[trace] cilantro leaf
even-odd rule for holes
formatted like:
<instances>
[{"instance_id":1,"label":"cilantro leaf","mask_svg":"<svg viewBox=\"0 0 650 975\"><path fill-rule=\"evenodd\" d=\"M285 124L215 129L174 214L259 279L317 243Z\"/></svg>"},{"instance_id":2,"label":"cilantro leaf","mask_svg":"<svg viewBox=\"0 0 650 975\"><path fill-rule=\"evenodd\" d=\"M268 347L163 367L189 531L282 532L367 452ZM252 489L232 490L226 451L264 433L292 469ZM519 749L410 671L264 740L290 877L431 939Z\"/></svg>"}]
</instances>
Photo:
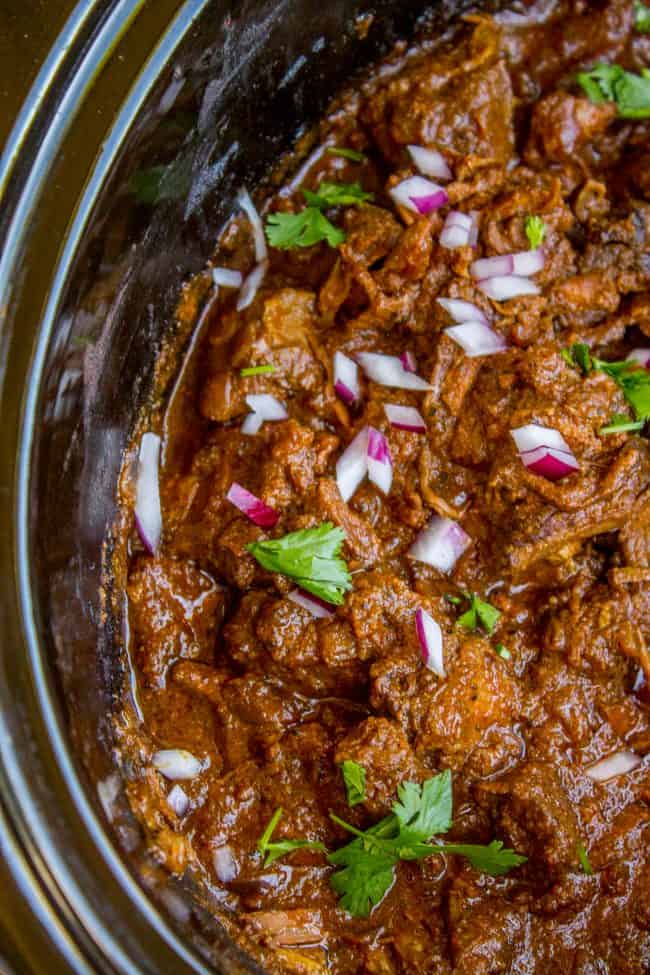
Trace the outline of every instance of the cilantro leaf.
<instances>
[{"instance_id":1,"label":"cilantro leaf","mask_svg":"<svg viewBox=\"0 0 650 975\"><path fill-rule=\"evenodd\" d=\"M599 433L601 435L617 434L627 432L632 432L642 430L645 425L645 420L641 420L637 421L631 420L629 416L624 414L614 414L611 418L608 424L600 428Z\"/></svg>"},{"instance_id":2,"label":"cilantro leaf","mask_svg":"<svg viewBox=\"0 0 650 975\"><path fill-rule=\"evenodd\" d=\"M501 613L487 601L482 600L474 594L464 594L470 602L470 608L457 619L456 624L473 632L477 631L480 625L488 634L492 633L500 617Z\"/></svg>"},{"instance_id":3,"label":"cilantro leaf","mask_svg":"<svg viewBox=\"0 0 650 975\"><path fill-rule=\"evenodd\" d=\"M600 63L588 72L581 72L577 74L576 79L578 83L583 89L590 100L595 103L602 103L615 100L615 85L625 74L624 69L617 65L609 65Z\"/></svg>"},{"instance_id":4,"label":"cilantro leaf","mask_svg":"<svg viewBox=\"0 0 650 975\"><path fill-rule=\"evenodd\" d=\"M600 371L610 376L622 390L628 403L632 407L637 421L645 421L650 419L650 371L632 360L610 361L600 359L592 355L587 345L583 343L575 343L571 347L562 350L561 355L569 365L580 369L586 374L595 371ZM612 417L612 423L601 429L601 433L621 432L621 425L617 422L622 416ZM628 429L638 429L636 426Z\"/></svg>"},{"instance_id":5,"label":"cilantro leaf","mask_svg":"<svg viewBox=\"0 0 650 975\"><path fill-rule=\"evenodd\" d=\"M541 217L533 215L528 215L525 221L525 230L531 249L535 249L539 247L545 238L547 229L544 221Z\"/></svg>"},{"instance_id":6,"label":"cilantro leaf","mask_svg":"<svg viewBox=\"0 0 650 975\"><path fill-rule=\"evenodd\" d=\"M592 362L589 347L583 343L575 343L568 348L561 349L561 355L567 364L574 368L582 370L586 374L592 371Z\"/></svg>"},{"instance_id":7,"label":"cilantro leaf","mask_svg":"<svg viewBox=\"0 0 650 975\"><path fill-rule=\"evenodd\" d=\"M436 833L447 832L451 825L452 811L451 771L447 770L427 780L421 786L408 781L398 787L399 801L393 805L393 811L402 827L417 835L424 843Z\"/></svg>"},{"instance_id":8,"label":"cilantro leaf","mask_svg":"<svg viewBox=\"0 0 650 975\"><path fill-rule=\"evenodd\" d=\"M583 89L590 100L595 103L615 102L620 116L626 118L643 118L650 117L650 73L646 68L639 74L628 72L618 65L599 64L587 72L580 72L576 77L577 82Z\"/></svg>"},{"instance_id":9,"label":"cilantro leaf","mask_svg":"<svg viewBox=\"0 0 650 975\"><path fill-rule=\"evenodd\" d=\"M455 854L465 857L476 870L495 876L504 874L514 867L526 862L527 858L514 852L510 849L503 849L503 841L494 839L489 845L445 843L439 844L438 848L441 852Z\"/></svg>"},{"instance_id":10,"label":"cilantro leaf","mask_svg":"<svg viewBox=\"0 0 650 975\"><path fill-rule=\"evenodd\" d=\"M650 8L646 6L639 0L635 0L634 8L635 18L635 27L638 32L643 33L650 33Z\"/></svg>"},{"instance_id":11,"label":"cilantro leaf","mask_svg":"<svg viewBox=\"0 0 650 975\"><path fill-rule=\"evenodd\" d=\"M343 602L343 594L353 586L347 565L339 554L345 535L342 529L327 522L317 527L293 532L280 538L250 543L246 548L266 570L285 575L295 580L301 587L327 602L338 605Z\"/></svg>"},{"instance_id":12,"label":"cilantro leaf","mask_svg":"<svg viewBox=\"0 0 650 975\"><path fill-rule=\"evenodd\" d=\"M353 149L345 147L337 147L331 146L327 148L327 152L332 155L341 157L356 162L365 162L367 158L365 154Z\"/></svg>"},{"instance_id":13,"label":"cilantro leaf","mask_svg":"<svg viewBox=\"0 0 650 975\"><path fill-rule=\"evenodd\" d=\"M587 875L590 876L594 874L593 868L590 862L585 848L581 841L577 843L577 854L582 871Z\"/></svg>"},{"instance_id":14,"label":"cilantro leaf","mask_svg":"<svg viewBox=\"0 0 650 975\"><path fill-rule=\"evenodd\" d=\"M356 205L364 202L373 201L373 193L366 193L358 182L348 184L323 181L318 187L316 193L306 189L301 189L309 206L325 209L329 207Z\"/></svg>"},{"instance_id":15,"label":"cilantro leaf","mask_svg":"<svg viewBox=\"0 0 650 975\"><path fill-rule=\"evenodd\" d=\"M497 643L495 647L495 653L500 657L505 660L511 659L511 654L509 650L505 647L503 643Z\"/></svg>"},{"instance_id":16,"label":"cilantro leaf","mask_svg":"<svg viewBox=\"0 0 650 975\"><path fill-rule=\"evenodd\" d=\"M366 772L364 767L352 760L345 760L341 765L341 769L346 789L348 804L352 807L366 800L365 784L366 786Z\"/></svg>"},{"instance_id":17,"label":"cilantro leaf","mask_svg":"<svg viewBox=\"0 0 650 975\"><path fill-rule=\"evenodd\" d=\"M330 880L332 888L341 897L340 906L350 914L357 917L367 917L372 907L376 906L383 898L394 882L395 876L394 870L396 858L388 854L359 848L343 869L333 874ZM344 860L333 860L337 853L329 856L330 863L344 865Z\"/></svg>"},{"instance_id":18,"label":"cilantro leaf","mask_svg":"<svg viewBox=\"0 0 650 975\"><path fill-rule=\"evenodd\" d=\"M298 849L309 849L327 852L326 848L322 842L303 840L284 840L272 841L272 836L283 813L282 808L278 808L264 831L257 845L258 851L265 857L264 866L267 867L277 859Z\"/></svg>"},{"instance_id":19,"label":"cilantro leaf","mask_svg":"<svg viewBox=\"0 0 650 975\"><path fill-rule=\"evenodd\" d=\"M290 249L296 247L308 247L325 240L331 247L335 247L344 242L345 238L345 233L330 222L324 215L318 207L309 206L297 213L272 213L268 215L265 229L267 238L270 244L279 249Z\"/></svg>"},{"instance_id":20,"label":"cilantro leaf","mask_svg":"<svg viewBox=\"0 0 650 975\"><path fill-rule=\"evenodd\" d=\"M276 371L276 367L271 364L264 364L256 366L240 369L240 376L243 378L259 375L270 374Z\"/></svg>"}]
</instances>

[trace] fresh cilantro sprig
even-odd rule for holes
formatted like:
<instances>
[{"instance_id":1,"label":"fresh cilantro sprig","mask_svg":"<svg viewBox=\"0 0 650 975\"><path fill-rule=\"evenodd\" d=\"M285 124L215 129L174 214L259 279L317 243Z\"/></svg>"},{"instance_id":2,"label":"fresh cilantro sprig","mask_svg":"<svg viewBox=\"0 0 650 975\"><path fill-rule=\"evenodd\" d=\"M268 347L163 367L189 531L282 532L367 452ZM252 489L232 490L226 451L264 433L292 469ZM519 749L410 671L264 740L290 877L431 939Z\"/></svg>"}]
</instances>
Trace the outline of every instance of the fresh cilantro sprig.
<instances>
[{"instance_id":1,"label":"fresh cilantro sprig","mask_svg":"<svg viewBox=\"0 0 650 975\"><path fill-rule=\"evenodd\" d=\"M505 646L503 643L500 642L495 645L495 653L501 658L505 660L511 659L511 654L509 650Z\"/></svg>"},{"instance_id":2,"label":"fresh cilantro sprig","mask_svg":"<svg viewBox=\"0 0 650 975\"><path fill-rule=\"evenodd\" d=\"M264 866L267 867L276 860L285 855L299 849L309 849L327 852L325 845L319 841L297 840L281 840L273 841L272 836L283 813L283 809L278 807L257 844L258 851L265 857Z\"/></svg>"},{"instance_id":3,"label":"fresh cilantro sprig","mask_svg":"<svg viewBox=\"0 0 650 975\"><path fill-rule=\"evenodd\" d=\"M575 343L570 348L562 350L562 356L568 364L588 374L593 371L600 371L610 376L622 390L635 415L636 421L647 421L650 417L650 371L632 360L612 361L602 360L592 355L587 345L583 343ZM605 432L615 432L604 427ZM616 432L622 432L619 424Z\"/></svg>"},{"instance_id":4,"label":"fresh cilantro sprig","mask_svg":"<svg viewBox=\"0 0 650 975\"><path fill-rule=\"evenodd\" d=\"M500 611L486 601L481 599L473 593L463 593L462 596L447 594L448 601L456 605L462 605L464 601L469 601L469 608L457 618L456 625L460 626L473 632L477 631L480 625L489 635L493 632L501 615Z\"/></svg>"},{"instance_id":5,"label":"fresh cilantro sprig","mask_svg":"<svg viewBox=\"0 0 650 975\"><path fill-rule=\"evenodd\" d=\"M361 163L366 161L367 158L365 154L351 148L331 146L327 148L327 152L332 155L344 158L352 161Z\"/></svg>"},{"instance_id":6,"label":"fresh cilantro sprig","mask_svg":"<svg viewBox=\"0 0 650 975\"><path fill-rule=\"evenodd\" d=\"M639 0L635 0L634 8L635 20L635 29L641 33L650 33L650 8Z\"/></svg>"},{"instance_id":7,"label":"fresh cilantro sprig","mask_svg":"<svg viewBox=\"0 0 650 975\"><path fill-rule=\"evenodd\" d=\"M364 191L358 182L348 184L323 181L315 192L306 189L302 190L308 205L297 213L272 213L268 216L265 231L270 244L278 249L291 249L295 247L308 247L325 240L333 248L345 241L345 233L329 221L321 210L336 206L358 205L373 199L373 195Z\"/></svg>"},{"instance_id":8,"label":"fresh cilantro sprig","mask_svg":"<svg viewBox=\"0 0 650 975\"><path fill-rule=\"evenodd\" d=\"M271 374L276 371L276 367L272 364L263 364L256 366L248 367L240 369L240 375L242 378L251 377L259 375Z\"/></svg>"},{"instance_id":9,"label":"fresh cilantro sprig","mask_svg":"<svg viewBox=\"0 0 650 975\"><path fill-rule=\"evenodd\" d=\"M627 414L614 414L611 418L608 424L600 428L599 434L605 436L605 435L618 434L628 432L634 432L642 430L645 425L645 420L633 421Z\"/></svg>"},{"instance_id":10,"label":"fresh cilantro sprig","mask_svg":"<svg viewBox=\"0 0 650 975\"><path fill-rule=\"evenodd\" d=\"M283 574L295 580L301 587L327 602L338 605L343 602L344 592L351 588L351 577L346 563L339 555L345 536L343 530L326 521L317 527L293 532L280 538L254 542L247 546L248 550L264 568L271 572Z\"/></svg>"},{"instance_id":11,"label":"fresh cilantro sprig","mask_svg":"<svg viewBox=\"0 0 650 975\"><path fill-rule=\"evenodd\" d=\"M545 222L540 216L534 215L528 215L525 221L525 230L531 249L536 249L541 245L546 235L547 229Z\"/></svg>"},{"instance_id":12,"label":"fresh cilantro sprig","mask_svg":"<svg viewBox=\"0 0 650 975\"><path fill-rule=\"evenodd\" d=\"M578 842L576 851L581 868L584 873L589 876L593 875L594 871L588 857L587 852L582 842Z\"/></svg>"},{"instance_id":13,"label":"fresh cilantro sprig","mask_svg":"<svg viewBox=\"0 0 650 975\"><path fill-rule=\"evenodd\" d=\"M620 117L629 118L643 118L650 117L650 70L644 69L638 74L626 71L619 65L599 64L589 71L577 73L576 79L589 99L595 103L615 102Z\"/></svg>"},{"instance_id":14,"label":"fresh cilantro sprig","mask_svg":"<svg viewBox=\"0 0 650 975\"><path fill-rule=\"evenodd\" d=\"M344 760L341 765L341 770L345 785L348 804L352 807L366 800L366 772L364 767L352 760Z\"/></svg>"}]
</instances>

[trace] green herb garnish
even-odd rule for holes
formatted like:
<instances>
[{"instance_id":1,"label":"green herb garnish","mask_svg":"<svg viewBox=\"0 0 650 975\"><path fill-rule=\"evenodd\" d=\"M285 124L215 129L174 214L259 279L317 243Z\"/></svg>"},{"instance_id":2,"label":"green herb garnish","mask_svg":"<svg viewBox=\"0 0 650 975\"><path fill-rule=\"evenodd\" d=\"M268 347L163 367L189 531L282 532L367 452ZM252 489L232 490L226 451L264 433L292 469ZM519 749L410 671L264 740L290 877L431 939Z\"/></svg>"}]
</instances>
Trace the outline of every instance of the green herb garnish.
<instances>
[{"instance_id":1,"label":"green herb garnish","mask_svg":"<svg viewBox=\"0 0 650 975\"><path fill-rule=\"evenodd\" d=\"M304 189L302 191L308 204L303 210L297 213L272 213L267 217L266 234L270 244L280 249L290 249L296 247L308 247L324 240L333 248L345 241L345 232L334 226L321 211L330 207L339 206L358 205L373 199L373 195L364 191L358 182L349 184L326 182L320 184L316 192Z\"/></svg>"},{"instance_id":2,"label":"green herb garnish","mask_svg":"<svg viewBox=\"0 0 650 975\"><path fill-rule=\"evenodd\" d=\"M645 420L641 420L637 421L631 420L629 416L624 414L614 414L611 418L608 424L600 428L599 433L601 435L619 434L626 432L633 432L642 430L645 425Z\"/></svg>"},{"instance_id":3,"label":"green herb garnish","mask_svg":"<svg viewBox=\"0 0 650 975\"><path fill-rule=\"evenodd\" d=\"M366 782L366 772L364 767L352 760L345 760L341 765L341 770L345 784L348 804L352 807L366 800L365 786Z\"/></svg>"},{"instance_id":4,"label":"green herb garnish","mask_svg":"<svg viewBox=\"0 0 650 975\"><path fill-rule=\"evenodd\" d=\"M539 247L545 238L547 229L544 221L541 217L533 215L528 215L525 221L525 230L531 249L535 249Z\"/></svg>"},{"instance_id":5,"label":"green herb garnish","mask_svg":"<svg viewBox=\"0 0 650 975\"><path fill-rule=\"evenodd\" d=\"M457 619L456 624L473 632L477 631L480 625L488 634L492 633L502 613L489 603L470 593L465 593L463 598L469 601L470 605L468 609ZM457 597L452 601L456 602Z\"/></svg>"},{"instance_id":6,"label":"green herb garnish","mask_svg":"<svg viewBox=\"0 0 650 975\"><path fill-rule=\"evenodd\" d=\"M345 147L335 147L331 146L327 148L327 152L332 155L348 159L355 162L365 162L367 158L365 154L356 150Z\"/></svg>"},{"instance_id":7,"label":"green herb garnish","mask_svg":"<svg viewBox=\"0 0 650 975\"><path fill-rule=\"evenodd\" d=\"M589 859L584 845L580 842L577 843L577 855L582 869L585 874L589 876L593 875L594 871Z\"/></svg>"},{"instance_id":8,"label":"green herb garnish","mask_svg":"<svg viewBox=\"0 0 650 975\"><path fill-rule=\"evenodd\" d=\"M439 853L465 856L475 868L492 875L503 874L527 859L508 849L504 850L502 841L494 840L489 845L430 843L435 834L448 832L452 819L452 787L451 774L448 770L420 784L405 782L398 789L399 800L393 806L393 813L365 831L360 830L331 813L331 819L356 837L351 842L328 856L328 861L340 869L331 878L332 887L341 897L341 906L352 915L366 917L373 906L379 903L394 882L396 865L402 860L418 860Z\"/></svg>"},{"instance_id":9,"label":"green herb garnish","mask_svg":"<svg viewBox=\"0 0 650 975\"><path fill-rule=\"evenodd\" d=\"M257 845L258 851L265 857L264 866L267 867L277 859L298 849L309 849L327 852L326 848L322 842L303 840L284 840L272 841L272 836L283 812L282 808L278 808L266 828Z\"/></svg>"},{"instance_id":10,"label":"green herb garnish","mask_svg":"<svg viewBox=\"0 0 650 975\"><path fill-rule=\"evenodd\" d=\"M511 659L511 654L509 650L505 646L503 643L497 643L495 647L495 653L503 659L507 660Z\"/></svg>"},{"instance_id":11,"label":"green herb garnish","mask_svg":"<svg viewBox=\"0 0 650 975\"><path fill-rule=\"evenodd\" d=\"M344 592L351 588L351 577L346 564L339 554L345 535L342 529L328 522L317 527L293 532L280 538L250 543L246 548L266 570L288 576L297 582L301 587L329 603L342 604Z\"/></svg>"},{"instance_id":12,"label":"green herb garnish","mask_svg":"<svg viewBox=\"0 0 650 975\"><path fill-rule=\"evenodd\" d=\"M243 378L266 374L270 374L276 371L276 367L271 364L264 364L256 366L240 369L240 376Z\"/></svg>"},{"instance_id":13,"label":"green herb garnish","mask_svg":"<svg viewBox=\"0 0 650 975\"><path fill-rule=\"evenodd\" d=\"M373 194L365 192L358 182L346 184L323 181L318 187L316 193L306 189L302 190L309 206L313 206L323 209L336 206L345 206L356 205L373 200Z\"/></svg>"},{"instance_id":14,"label":"green herb garnish","mask_svg":"<svg viewBox=\"0 0 650 975\"><path fill-rule=\"evenodd\" d=\"M650 417L650 371L641 366L635 360L625 360L611 362L597 358L591 354L587 345L582 343L576 343L568 349L563 349L561 354L568 364L588 374L593 371L600 371L610 376L622 390L627 401L633 410L637 421L647 421Z\"/></svg>"},{"instance_id":15,"label":"green herb garnish","mask_svg":"<svg viewBox=\"0 0 650 975\"><path fill-rule=\"evenodd\" d=\"M641 33L650 33L650 8L648 7L639 0L635 0L634 8L635 18L635 29Z\"/></svg>"},{"instance_id":16,"label":"green herb garnish","mask_svg":"<svg viewBox=\"0 0 650 975\"><path fill-rule=\"evenodd\" d=\"M626 71L618 65L597 64L591 71L578 73L576 79L589 99L595 103L614 102L618 109L618 114L625 118L643 118L650 117L650 70L644 69L638 74Z\"/></svg>"}]
</instances>

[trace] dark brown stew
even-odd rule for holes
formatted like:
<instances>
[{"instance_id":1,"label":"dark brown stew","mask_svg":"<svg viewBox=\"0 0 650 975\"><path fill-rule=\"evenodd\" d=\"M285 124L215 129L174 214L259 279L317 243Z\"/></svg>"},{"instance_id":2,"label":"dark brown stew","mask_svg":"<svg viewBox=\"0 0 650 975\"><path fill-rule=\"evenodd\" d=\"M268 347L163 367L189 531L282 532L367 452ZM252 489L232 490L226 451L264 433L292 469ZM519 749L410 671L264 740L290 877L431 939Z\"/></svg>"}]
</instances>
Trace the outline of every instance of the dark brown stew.
<instances>
[{"instance_id":1,"label":"dark brown stew","mask_svg":"<svg viewBox=\"0 0 650 975\"><path fill-rule=\"evenodd\" d=\"M650 718L650 451L644 425L650 415L650 84L650 10L629 1L551 0L525 12L466 16L447 37L400 49L365 82L336 102L298 176L262 208L268 251L244 211L229 223L214 260L218 289L207 275L188 289L183 315L192 317L202 292L201 328L159 430L166 448L160 478L163 539L132 531L127 585L139 720L127 696L118 729L123 750L139 759L127 792L155 858L177 876L191 870L236 933L269 969L297 974L640 975L650 972ZM139 486L151 513L157 499L154 479Z\"/></svg>"}]
</instances>

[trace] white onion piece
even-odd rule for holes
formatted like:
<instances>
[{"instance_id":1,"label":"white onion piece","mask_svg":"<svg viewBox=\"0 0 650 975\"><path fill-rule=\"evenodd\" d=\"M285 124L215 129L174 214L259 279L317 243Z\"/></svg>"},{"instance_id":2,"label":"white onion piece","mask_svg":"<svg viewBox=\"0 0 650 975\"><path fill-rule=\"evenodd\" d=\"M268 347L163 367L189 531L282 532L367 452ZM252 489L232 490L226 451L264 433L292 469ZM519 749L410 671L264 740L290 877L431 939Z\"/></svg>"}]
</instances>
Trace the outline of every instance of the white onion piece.
<instances>
[{"instance_id":1,"label":"white onion piece","mask_svg":"<svg viewBox=\"0 0 650 975\"><path fill-rule=\"evenodd\" d=\"M367 464L368 477L384 494L388 494L392 485L393 473L392 460L386 438L381 432L372 426L368 427Z\"/></svg>"},{"instance_id":2,"label":"white onion piece","mask_svg":"<svg viewBox=\"0 0 650 975\"><path fill-rule=\"evenodd\" d=\"M237 311L241 311L247 308L252 303L268 269L268 262L264 261L256 265L256 266L245 279L240 291L236 306Z\"/></svg>"},{"instance_id":3,"label":"white onion piece","mask_svg":"<svg viewBox=\"0 0 650 975\"><path fill-rule=\"evenodd\" d=\"M234 505L256 525L260 527L272 527L278 522L279 514L274 509L236 482L233 482L225 498Z\"/></svg>"},{"instance_id":4,"label":"white onion piece","mask_svg":"<svg viewBox=\"0 0 650 975\"><path fill-rule=\"evenodd\" d=\"M453 320L460 324L469 321L482 321L487 325L488 321L486 316L478 306L470 302L461 299L445 298L438 298L437 301L439 305L445 309Z\"/></svg>"},{"instance_id":5,"label":"white onion piece","mask_svg":"<svg viewBox=\"0 0 650 975\"><path fill-rule=\"evenodd\" d=\"M540 447L535 450L520 453L521 460L527 468L549 480L556 481L580 469L579 465L573 454L564 451L546 447Z\"/></svg>"},{"instance_id":6,"label":"white onion piece","mask_svg":"<svg viewBox=\"0 0 650 975\"><path fill-rule=\"evenodd\" d=\"M190 802L189 798L181 786L176 784L171 789L167 797L167 803L177 816L181 818L185 816L189 808Z\"/></svg>"},{"instance_id":7,"label":"white onion piece","mask_svg":"<svg viewBox=\"0 0 650 975\"><path fill-rule=\"evenodd\" d=\"M265 419L260 414L252 412L247 415L241 427L241 433L250 436L256 435L259 431Z\"/></svg>"},{"instance_id":8,"label":"white onion piece","mask_svg":"<svg viewBox=\"0 0 650 975\"><path fill-rule=\"evenodd\" d=\"M213 281L216 286L221 286L235 289L241 287L243 280L243 276L240 271L229 269L222 267L214 267L212 273Z\"/></svg>"},{"instance_id":9,"label":"white onion piece","mask_svg":"<svg viewBox=\"0 0 650 975\"><path fill-rule=\"evenodd\" d=\"M618 775L629 773L635 769L641 764L642 760L640 756L633 752L628 750L622 750L606 757L586 769L586 774L595 781L600 782L604 782Z\"/></svg>"},{"instance_id":10,"label":"white onion piece","mask_svg":"<svg viewBox=\"0 0 650 975\"><path fill-rule=\"evenodd\" d=\"M468 246L470 235L469 231L460 226L456 225L449 226L445 225L440 235L439 241L441 246L447 249L455 249Z\"/></svg>"},{"instance_id":11,"label":"white onion piece","mask_svg":"<svg viewBox=\"0 0 650 975\"><path fill-rule=\"evenodd\" d=\"M216 849L213 855L213 862L216 875L220 882L226 884L232 882L236 877L238 873L238 867L231 849L228 845Z\"/></svg>"},{"instance_id":12,"label":"white onion piece","mask_svg":"<svg viewBox=\"0 0 650 975\"><path fill-rule=\"evenodd\" d=\"M165 749L156 752L152 758L153 767L168 779L173 780L188 780L197 776L202 771L202 764L194 755L183 749Z\"/></svg>"},{"instance_id":13,"label":"white onion piece","mask_svg":"<svg viewBox=\"0 0 650 975\"><path fill-rule=\"evenodd\" d=\"M238 194L237 201L242 210L245 212L251 224L253 234L255 250L255 258L258 263L267 261L268 253L262 220L252 201L251 197L245 188L242 188Z\"/></svg>"},{"instance_id":14,"label":"white onion piece","mask_svg":"<svg viewBox=\"0 0 650 975\"><path fill-rule=\"evenodd\" d=\"M468 232L472 229L472 224L473 222L471 216L464 214L460 211L450 210L445 221L445 226L456 226L460 227Z\"/></svg>"},{"instance_id":15,"label":"white onion piece","mask_svg":"<svg viewBox=\"0 0 650 975\"><path fill-rule=\"evenodd\" d=\"M513 255L509 254L479 259L473 262L470 266L469 270L472 277L480 280L497 276L510 275L514 273L514 266Z\"/></svg>"},{"instance_id":16,"label":"white onion piece","mask_svg":"<svg viewBox=\"0 0 650 975\"><path fill-rule=\"evenodd\" d=\"M135 495L135 516L136 526L142 542L149 554L155 554L159 546L162 534L162 516L159 487L159 473L160 437L154 433L148 432L142 435L139 451Z\"/></svg>"},{"instance_id":17,"label":"white onion piece","mask_svg":"<svg viewBox=\"0 0 650 975\"><path fill-rule=\"evenodd\" d=\"M545 264L544 251L540 248L530 250L516 253L512 255L513 261L513 274L521 276L529 276L537 273L542 270Z\"/></svg>"},{"instance_id":18,"label":"white onion piece","mask_svg":"<svg viewBox=\"0 0 650 975\"><path fill-rule=\"evenodd\" d=\"M347 502L353 495L367 474L368 426L361 429L345 450L337 462L336 467L336 478L338 487L343 500Z\"/></svg>"},{"instance_id":19,"label":"white onion piece","mask_svg":"<svg viewBox=\"0 0 650 975\"><path fill-rule=\"evenodd\" d=\"M334 356L333 364L334 374L334 389L339 396L346 404L351 405L360 398L360 389L358 371L358 366L353 360L341 352L337 351Z\"/></svg>"},{"instance_id":20,"label":"white onion piece","mask_svg":"<svg viewBox=\"0 0 650 975\"><path fill-rule=\"evenodd\" d=\"M527 278L514 275L504 275L487 278L478 282L479 289L488 297L496 301L503 301L522 296L540 294L540 289L534 282Z\"/></svg>"},{"instance_id":21,"label":"white onion piece","mask_svg":"<svg viewBox=\"0 0 650 975\"><path fill-rule=\"evenodd\" d=\"M287 598L302 608L309 612L311 616L317 619L332 618L334 614L331 608L316 596L299 589L290 591Z\"/></svg>"},{"instance_id":22,"label":"white onion piece","mask_svg":"<svg viewBox=\"0 0 650 975\"><path fill-rule=\"evenodd\" d=\"M421 650L423 661L426 667L441 677L445 677L443 653L443 639L440 625L424 610L419 607L416 613L416 630Z\"/></svg>"},{"instance_id":23,"label":"white onion piece","mask_svg":"<svg viewBox=\"0 0 650 975\"><path fill-rule=\"evenodd\" d=\"M505 339L481 321L467 321L467 322L449 327L444 330L449 337L462 347L468 357L476 357L498 353L503 351L508 347Z\"/></svg>"},{"instance_id":24,"label":"white onion piece","mask_svg":"<svg viewBox=\"0 0 650 975\"><path fill-rule=\"evenodd\" d=\"M274 396L270 394L250 394L246 396L246 402L253 411L261 416L263 420L276 421L284 420L288 418L288 412L285 405Z\"/></svg>"},{"instance_id":25,"label":"white onion piece","mask_svg":"<svg viewBox=\"0 0 650 975\"><path fill-rule=\"evenodd\" d=\"M395 404L385 404L384 407L386 416L391 425L397 429L418 433L426 433L426 425L424 420L420 413L416 408Z\"/></svg>"},{"instance_id":26,"label":"white onion piece","mask_svg":"<svg viewBox=\"0 0 650 975\"><path fill-rule=\"evenodd\" d=\"M650 348L639 348L632 350L627 356L625 360L635 362L647 369L650 369Z\"/></svg>"},{"instance_id":27,"label":"white onion piece","mask_svg":"<svg viewBox=\"0 0 650 975\"><path fill-rule=\"evenodd\" d=\"M374 353L358 353L357 358L361 367L368 378L381 385L397 388L420 390L428 390L432 387L420 377L413 373L406 370L399 357Z\"/></svg>"},{"instance_id":28,"label":"white onion piece","mask_svg":"<svg viewBox=\"0 0 650 975\"><path fill-rule=\"evenodd\" d=\"M389 191L395 203L413 212L423 215L427 215L448 202L448 194L443 188L421 176L413 176L401 182Z\"/></svg>"},{"instance_id":29,"label":"white onion piece","mask_svg":"<svg viewBox=\"0 0 650 975\"><path fill-rule=\"evenodd\" d=\"M429 524L418 536L408 552L409 557L427 564L444 573L450 573L457 561L470 544L471 540L458 523L448 518L434 517Z\"/></svg>"},{"instance_id":30,"label":"white onion piece","mask_svg":"<svg viewBox=\"0 0 650 975\"><path fill-rule=\"evenodd\" d=\"M441 153L435 150L415 145L408 145L407 148L413 162L416 167L422 175L443 180L448 180L454 177L447 163Z\"/></svg>"},{"instance_id":31,"label":"white onion piece","mask_svg":"<svg viewBox=\"0 0 650 975\"><path fill-rule=\"evenodd\" d=\"M472 220L472 226L470 230L468 245L474 247L478 241L479 225L478 227L479 219L479 211L470 211L470 216Z\"/></svg>"},{"instance_id":32,"label":"white onion piece","mask_svg":"<svg viewBox=\"0 0 650 975\"><path fill-rule=\"evenodd\" d=\"M563 451L571 455L571 449L560 432L555 429L532 423L509 431L520 454L526 452L534 450L540 447L548 447Z\"/></svg>"}]
</instances>

